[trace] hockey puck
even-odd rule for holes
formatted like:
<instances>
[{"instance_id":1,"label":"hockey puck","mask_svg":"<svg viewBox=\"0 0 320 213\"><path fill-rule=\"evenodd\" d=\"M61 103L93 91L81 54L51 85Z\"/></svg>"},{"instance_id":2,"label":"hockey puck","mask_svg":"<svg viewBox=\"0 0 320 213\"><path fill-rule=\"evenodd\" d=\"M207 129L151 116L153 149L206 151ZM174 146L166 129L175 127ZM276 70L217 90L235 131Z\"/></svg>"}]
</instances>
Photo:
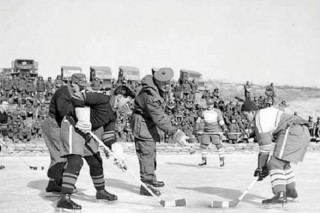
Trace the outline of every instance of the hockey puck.
<instances>
[{"instance_id":1,"label":"hockey puck","mask_svg":"<svg viewBox=\"0 0 320 213\"><path fill-rule=\"evenodd\" d=\"M44 166L43 167L42 165L41 170L44 170Z\"/></svg>"}]
</instances>

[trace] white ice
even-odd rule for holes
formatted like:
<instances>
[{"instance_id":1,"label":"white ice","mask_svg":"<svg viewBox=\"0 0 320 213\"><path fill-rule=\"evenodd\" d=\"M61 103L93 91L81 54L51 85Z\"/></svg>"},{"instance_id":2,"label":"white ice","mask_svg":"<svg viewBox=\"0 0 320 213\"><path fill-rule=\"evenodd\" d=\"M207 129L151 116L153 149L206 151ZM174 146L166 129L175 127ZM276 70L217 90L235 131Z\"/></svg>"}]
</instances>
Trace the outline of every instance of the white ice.
<instances>
[{"instance_id":1,"label":"white ice","mask_svg":"<svg viewBox=\"0 0 320 213\"><path fill-rule=\"evenodd\" d=\"M159 180L165 181L166 186L161 189L163 199L167 201L173 201L177 199L186 198L188 202L188 207L175 207L165 208L159 205L158 201L154 198L139 195L139 181L113 166L110 160L104 159L104 170L107 190L117 195L119 199L118 203L111 204L94 202L95 192L89 173L88 167L85 162L76 185L80 192L77 196L73 196L73 200L82 206L82 213L91 212L98 213L107 212L111 213L130 212L173 212L177 213L206 212L241 212L246 213L281 212L285 210L265 209L261 207L261 200L272 197L269 176L263 181L257 183L238 205L236 208L220 209L209 208L211 200L228 201L238 198L254 179L252 175L257 163L257 154L235 153L226 155L226 164L225 168L219 168L218 155L209 155L208 160L208 165L204 168L197 166L201 158L198 154L194 155L158 155L158 166L157 175ZM45 189L47 183L46 170L49 163L49 157L0 157L0 164L5 165L6 169L0 171L0 213L25 213L34 212L38 213L55 212L57 197L46 198ZM286 211L291 212L320 212L320 153L306 153L304 162L293 166L296 176L297 188L299 196L297 201L288 203ZM133 155L128 155L129 169L139 177L137 156ZM45 170L30 170L24 161L33 166L45 166Z\"/></svg>"}]
</instances>

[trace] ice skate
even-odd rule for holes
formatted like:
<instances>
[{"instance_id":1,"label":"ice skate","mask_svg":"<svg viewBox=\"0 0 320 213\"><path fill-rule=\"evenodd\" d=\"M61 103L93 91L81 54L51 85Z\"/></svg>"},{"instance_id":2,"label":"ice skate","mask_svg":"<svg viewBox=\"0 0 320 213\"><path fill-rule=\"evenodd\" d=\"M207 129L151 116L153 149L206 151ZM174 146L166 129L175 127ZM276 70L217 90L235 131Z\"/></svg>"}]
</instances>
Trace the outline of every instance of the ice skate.
<instances>
[{"instance_id":1,"label":"ice skate","mask_svg":"<svg viewBox=\"0 0 320 213\"><path fill-rule=\"evenodd\" d=\"M96 193L96 201L98 202L103 201L112 202L116 202L118 199L116 195L110 193L104 189L102 190L98 190Z\"/></svg>"},{"instance_id":2,"label":"ice skate","mask_svg":"<svg viewBox=\"0 0 320 213\"><path fill-rule=\"evenodd\" d=\"M220 167L224 167L225 163L224 161L224 157L221 157L220 160Z\"/></svg>"},{"instance_id":3,"label":"ice skate","mask_svg":"<svg viewBox=\"0 0 320 213\"><path fill-rule=\"evenodd\" d=\"M160 196L161 194L162 193L158 190L152 187L151 185L147 184L146 184L149 189L157 196ZM141 186L140 189L140 195L151 196L153 195L149 193L144 187L145 186Z\"/></svg>"},{"instance_id":4,"label":"ice skate","mask_svg":"<svg viewBox=\"0 0 320 213\"><path fill-rule=\"evenodd\" d=\"M286 193L284 192L278 192L275 196L269 199L266 199L262 201L262 205L267 208L277 208L284 209L286 207L287 201Z\"/></svg>"},{"instance_id":5,"label":"ice skate","mask_svg":"<svg viewBox=\"0 0 320 213\"><path fill-rule=\"evenodd\" d=\"M71 212L81 212L81 209L82 207L71 200L70 195L71 194L62 194L57 204L57 210L60 212L68 211Z\"/></svg>"},{"instance_id":6,"label":"ice skate","mask_svg":"<svg viewBox=\"0 0 320 213\"><path fill-rule=\"evenodd\" d=\"M202 166L208 165L207 164L207 158L202 158L202 162L197 165Z\"/></svg>"},{"instance_id":7,"label":"ice skate","mask_svg":"<svg viewBox=\"0 0 320 213\"><path fill-rule=\"evenodd\" d=\"M297 200L298 196L298 194L295 188L288 190L287 188L286 195L286 196L288 200L289 201L288 197L289 199L290 197L290 201L295 202Z\"/></svg>"}]
</instances>

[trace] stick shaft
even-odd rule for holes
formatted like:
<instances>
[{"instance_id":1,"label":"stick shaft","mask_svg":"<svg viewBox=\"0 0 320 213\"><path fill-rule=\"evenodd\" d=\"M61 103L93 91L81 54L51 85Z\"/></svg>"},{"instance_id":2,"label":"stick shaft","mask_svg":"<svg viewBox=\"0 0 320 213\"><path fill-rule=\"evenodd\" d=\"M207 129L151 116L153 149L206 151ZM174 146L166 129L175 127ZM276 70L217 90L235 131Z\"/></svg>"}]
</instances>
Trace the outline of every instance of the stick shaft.
<instances>
[{"instance_id":1,"label":"stick shaft","mask_svg":"<svg viewBox=\"0 0 320 213\"><path fill-rule=\"evenodd\" d=\"M247 188L241 195L238 199L239 201L243 199L243 198L255 184L258 180L259 179L255 179Z\"/></svg>"}]
</instances>

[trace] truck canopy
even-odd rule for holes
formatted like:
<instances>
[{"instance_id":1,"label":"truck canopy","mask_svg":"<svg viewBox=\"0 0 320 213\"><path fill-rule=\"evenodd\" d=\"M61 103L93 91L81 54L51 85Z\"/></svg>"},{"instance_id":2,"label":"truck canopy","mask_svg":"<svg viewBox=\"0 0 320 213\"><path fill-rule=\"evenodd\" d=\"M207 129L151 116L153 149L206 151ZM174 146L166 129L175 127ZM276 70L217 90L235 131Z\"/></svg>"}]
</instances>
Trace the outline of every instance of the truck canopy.
<instances>
[{"instance_id":1,"label":"truck canopy","mask_svg":"<svg viewBox=\"0 0 320 213\"><path fill-rule=\"evenodd\" d=\"M101 80L111 80L112 78L112 72L110 67L106 66L91 66L90 69L90 81L95 80L93 79L97 78Z\"/></svg>"},{"instance_id":2,"label":"truck canopy","mask_svg":"<svg viewBox=\"0 0 320 213\"><path fill-rule=\"evenodd\" d=\"M186 80L190 81L194 80L198 81L202 80L202 74L199 72L191 70L183 69L180 70L180 75L179 82L184 82Z\"/></svg>"},{"instance_id":3,"label":"truck canopy","mask_svg":"<svg viewBox=\"0 0 320 213\"><path fill-rule=\"evenodd\" d=\"M75 66L62 66L61 69L61 76L63 80L70 80L70 79L72 75L72 74L77 73L81 73L82 71L81 67Z\"/></svg>"},{"instance_id":4,"label":"truck canopy","mask_svg":"<svg viewBox=\"0 0 320 213\"><path fill-rule=\"evenodd\" d=\"M140 71L137 67L121 66L120 65L119 70L118 79L123 80L121 79L125 78L125 80L136 81L140 81Z\"/></svg>"}]
</instances>

